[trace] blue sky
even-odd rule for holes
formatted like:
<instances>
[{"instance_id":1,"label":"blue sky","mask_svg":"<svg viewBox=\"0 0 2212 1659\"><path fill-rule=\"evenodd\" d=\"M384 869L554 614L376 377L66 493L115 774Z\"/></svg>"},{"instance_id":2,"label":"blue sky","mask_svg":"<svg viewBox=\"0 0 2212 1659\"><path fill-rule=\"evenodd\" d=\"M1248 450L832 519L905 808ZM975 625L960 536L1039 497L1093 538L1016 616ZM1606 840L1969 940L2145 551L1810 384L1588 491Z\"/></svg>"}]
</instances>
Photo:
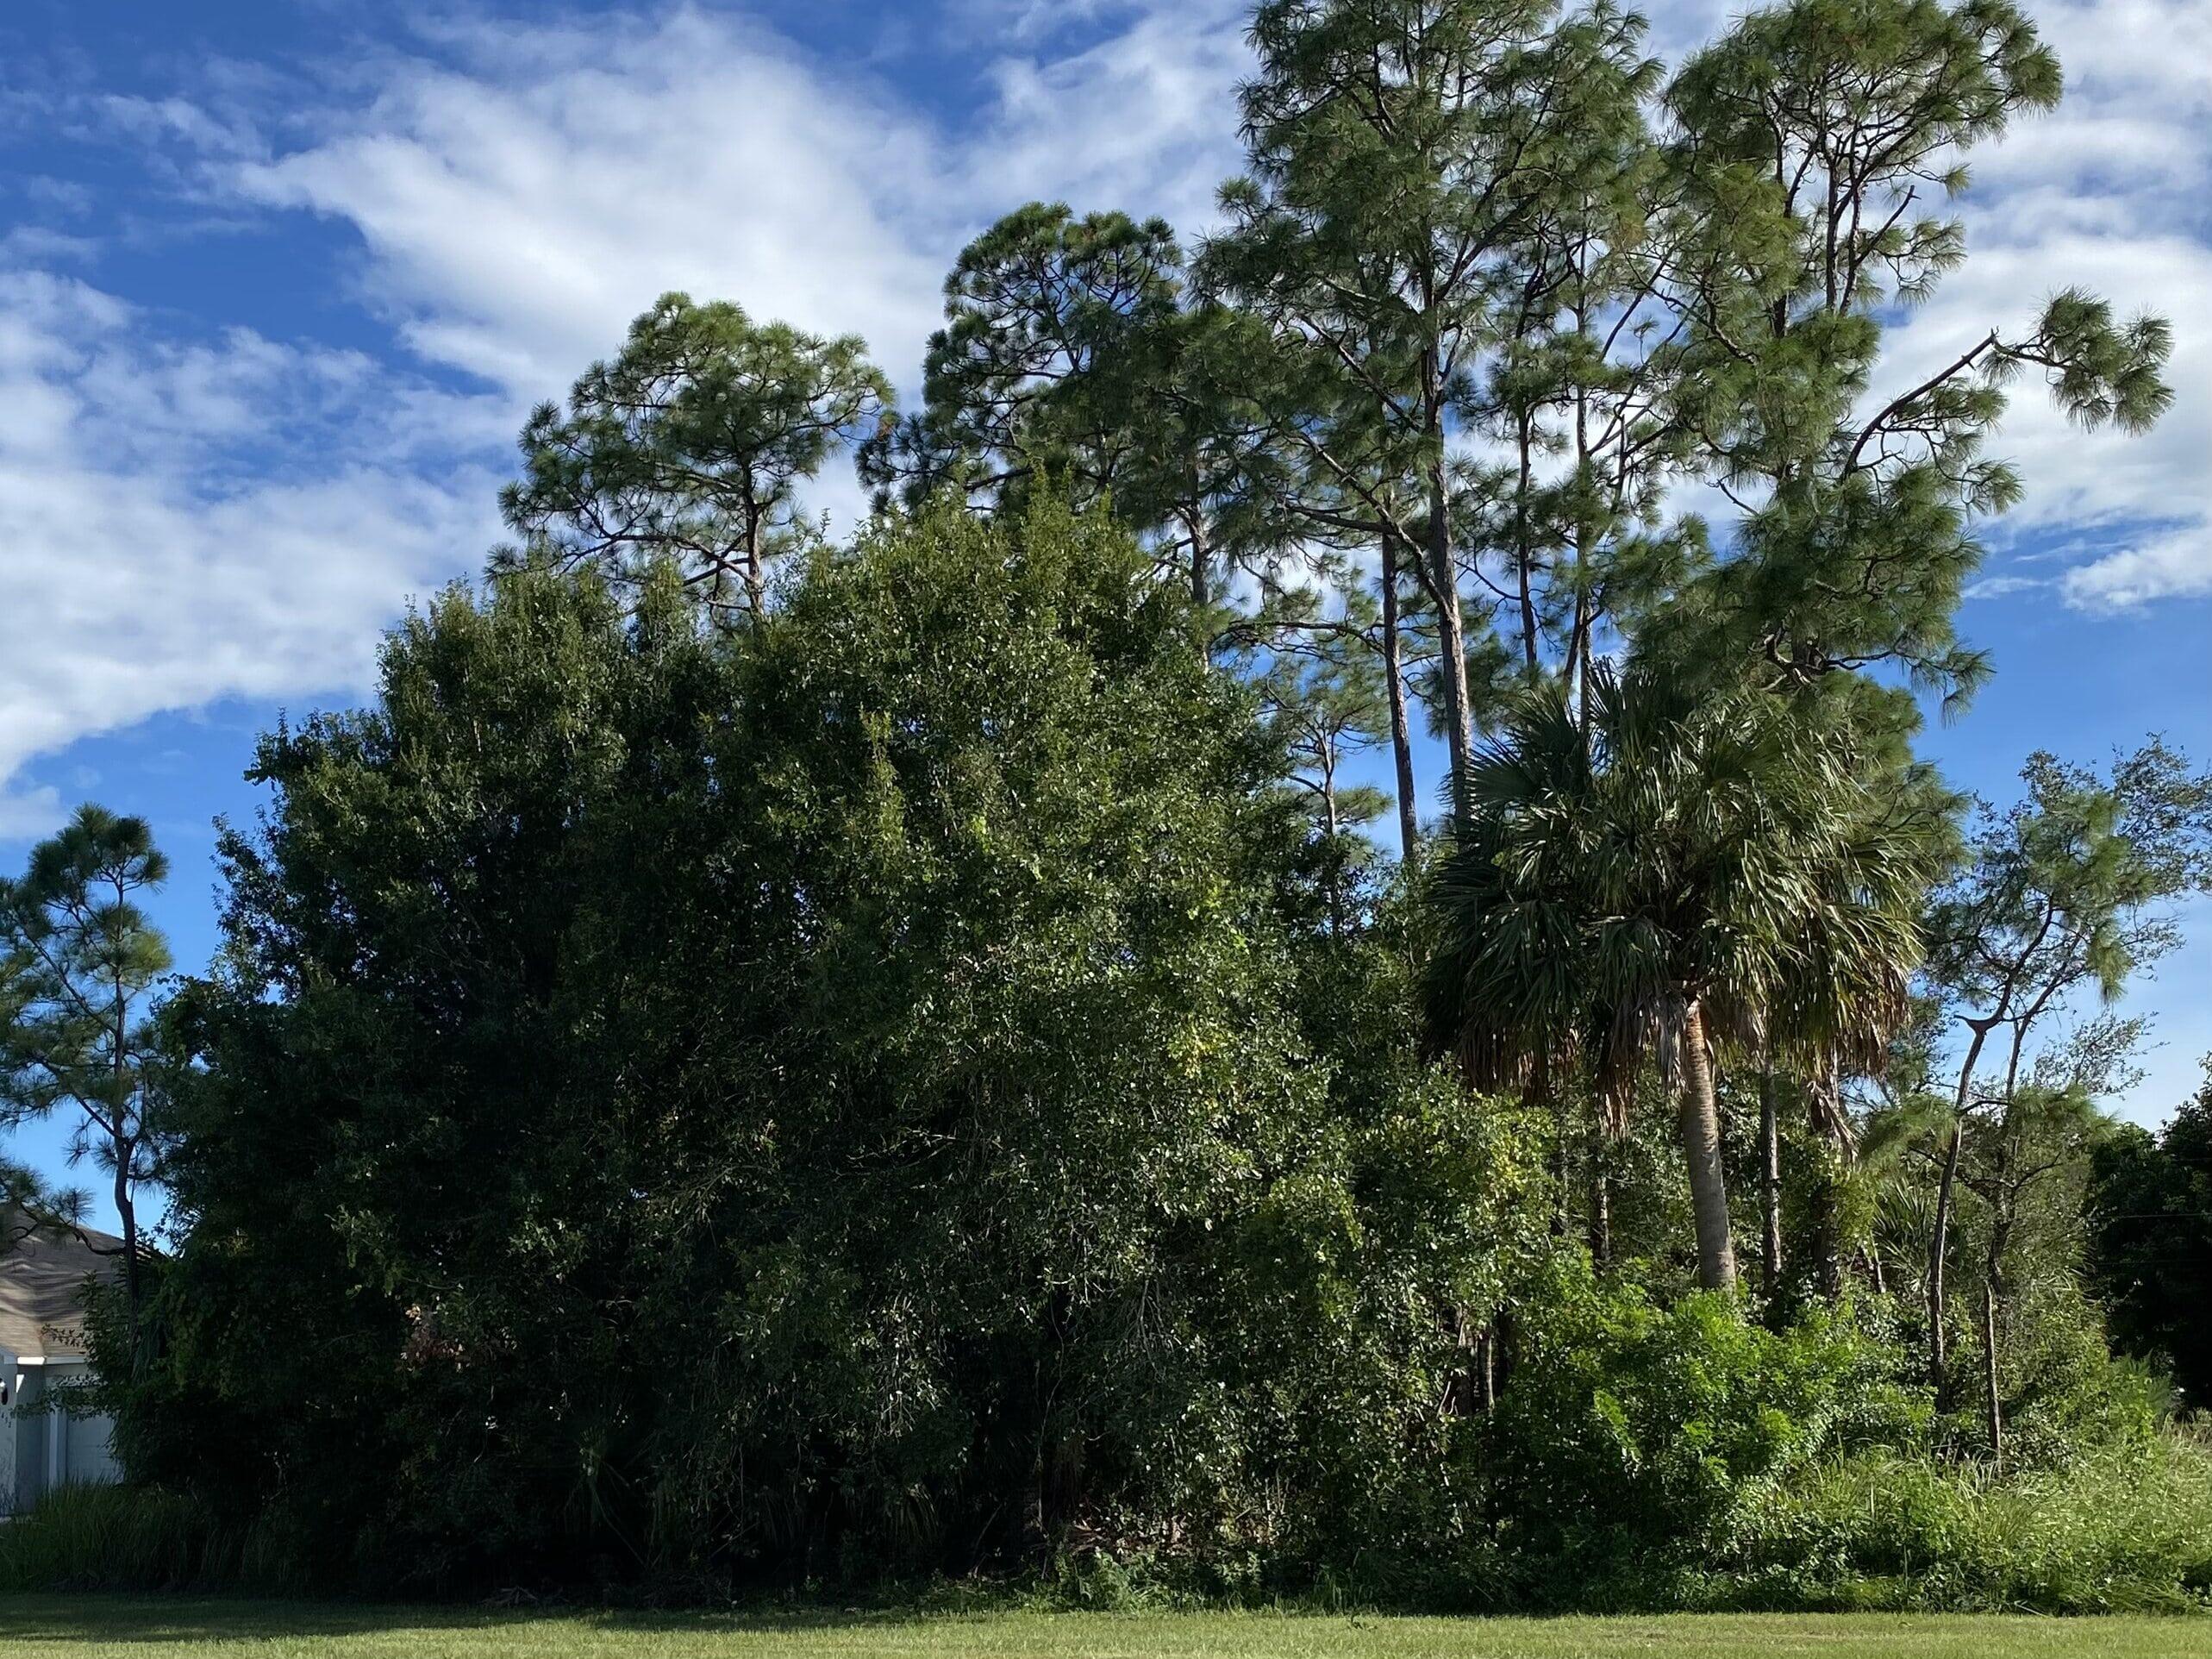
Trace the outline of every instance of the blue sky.
<instances>
[{"instance_id":1,"label":"blue sky","mask_svg":"<svg viewBox=\"0 0 2212 1659\"><path fill-rule=\"evenodd\" d=\"M185 967L203 964L216 938L211 818L254 808L240 773L276 714L353 703L370 685L378 635L413 598L476 570L498 531L492 498L526 408L558 392L661 291L678 286L820 331L860 332L910 397L947 264L973 230L1032 197L1163 215L1196 233L1237 158L1232 89L1247 67L1239 0L768 0L754 4L366 6L319 0L15 0L0 16L0 867L84 798L150 816L178 870L159 911ZM2031 749L2095 761L2158 729L2205 759L2212 751L2212 8L2197 0L2028 1L2068 66L2068 103L1976 161L1968 266L1897 336L1899 384L2071 281L2175 319L2178 409L2155 435L2134 442L2071 432L2024 385L1998 448L2022 466L2028 500L2003 527L1961 627L1997 656L1995 685L1928 745L1959 783L2002 798ZM2124 1109L2153 1121L2185 1092L2212 1042L2212 905L2188 915L2190 943L2138 998L2159 1020L2148 1080ZM1671 53L1707 35L1732 9L1712 0L1669 0L1653 8L1654 47ZM858 490L846 476L825 479L815 504L849 515ZM18 1149L53 1166L59 1131L27 1133Z\"/></svg>"}]
</instances>

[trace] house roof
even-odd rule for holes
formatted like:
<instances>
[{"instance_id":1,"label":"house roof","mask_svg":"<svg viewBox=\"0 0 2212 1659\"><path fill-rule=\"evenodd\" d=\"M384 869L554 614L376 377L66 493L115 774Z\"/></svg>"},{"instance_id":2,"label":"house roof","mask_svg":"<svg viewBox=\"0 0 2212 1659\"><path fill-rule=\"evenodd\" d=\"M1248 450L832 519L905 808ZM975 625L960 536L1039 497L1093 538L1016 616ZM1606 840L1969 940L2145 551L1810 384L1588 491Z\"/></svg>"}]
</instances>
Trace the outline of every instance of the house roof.
<instances>
[{"instance_id":1,"label":"house roof","mask_svg":"<svg viewBox=\"0 0 2212 1659\"><path fill-rule=\"evenodd\" d=\"M59 1235L34 1235L0 1254L0 1347L23 1359L78 1358L83 1353L81 1341L74 1339L83 1326L84 1293L89 1278L114 1279L121 1274L121 1239L93 1229Z\"/></svg>"}]
</instances>

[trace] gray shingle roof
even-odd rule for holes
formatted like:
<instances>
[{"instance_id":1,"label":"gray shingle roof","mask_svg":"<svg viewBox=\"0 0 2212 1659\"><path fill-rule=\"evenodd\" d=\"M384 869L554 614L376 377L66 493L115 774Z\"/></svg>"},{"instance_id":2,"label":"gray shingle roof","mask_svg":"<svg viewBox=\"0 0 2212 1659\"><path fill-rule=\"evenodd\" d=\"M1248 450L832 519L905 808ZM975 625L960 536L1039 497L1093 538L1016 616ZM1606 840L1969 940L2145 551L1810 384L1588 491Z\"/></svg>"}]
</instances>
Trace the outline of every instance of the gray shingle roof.
<instances>
[{"instance_id":1,"label":"gray shingle roof","mask_svg":"<svg viewBox=\"0 0 2212 1659\"><path fill-rule=\"evenodd\" d=\"M22 1358L64 1358L81 1355L81 1344L72 1338L83 1325L84 1293L89 1277L115 1278L122 1272L120 1256L103 1252L120 1250L121 1240L105 1233L85 1228L82 1236L34 1236L0 1254L0 1346Z\"/></svg>"}]
</instances>

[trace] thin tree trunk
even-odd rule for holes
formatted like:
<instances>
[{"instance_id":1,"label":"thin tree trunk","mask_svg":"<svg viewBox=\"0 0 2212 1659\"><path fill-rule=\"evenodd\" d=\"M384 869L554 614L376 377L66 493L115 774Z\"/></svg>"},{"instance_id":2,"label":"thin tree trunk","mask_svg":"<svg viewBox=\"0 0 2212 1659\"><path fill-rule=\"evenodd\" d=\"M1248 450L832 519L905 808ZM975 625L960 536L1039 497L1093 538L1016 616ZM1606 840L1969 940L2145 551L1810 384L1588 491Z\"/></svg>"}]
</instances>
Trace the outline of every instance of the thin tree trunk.
<instances>
[{"instance_id":1,"label":"thin tree trunk","mask_svg":"<svg viewBox=\"0 0 2212 1659\"><path fill-rule=\"evenodd\" d=\"M1940 1398L1945 1387L1947 1351L1945 1326L1946 1293L1945 1276L1948 1233L1963 1147L1964 1119L1959 1120L1952 1128L1939 1184L1928 1266L1927 1306L1929 1326L1929 1382Z\"/></svg>"},{"instance_id":2,"label":"thin tree trunk","mask_svg":"<svg viewBox=\"0 0 2212 1659\"><path fill-rule=\"evenodd\" d=\"M762 547L762 523L758 512L748 517L746 539L746 563L744 577L749 606L753 618L756 622L765 617L765 597Z\"/></svg>"},{"instance_id":3,"label":"thin tree trunk","mask_svg":"<svg viewBox=\"0 0 2212 1659\"><path fill-rule=\"evenodd\" d=\"M1601 1268L1609 1265L1612 1256L1609 1185L1606 1133L1602 1124L1593 1124L1590 1153L1590 1183L1589 1233L1589 1245L1594 1262Z\"/></svg>"},{"instance_id":4,"label":"thin tree trunk","mask_svg":"<svg viewBox=\"0 0 2212 1659\"><path fill-rule=\"evenodd\" d=\"M1516 424L1519 460L1515 506L1518 593L1526 678L1533 686L1540 672L1539 626L1534 601L1533 575L1534 555L1529 527L1528 498L1532 485L1532 417L1524 412Z\"/></svg>"},{"instance_id":5,"label":"thin tree trunk","mask_svg":"<svg viewBox=\"0 0 2212 1659\"><path fill-rule=\"evenodd\" d=\"M1973 1074L1991 1026L1978 1023L1961 1067L1954 1100L1954 1117L1940 1181L1929 1249L1926 1287L1929 1333L1929 1381L1940 1398L1944 1388L1947 1346L1945 1328L1945 1275L1949 1229L1966 1124L1966 1111Z\"/></svg>"},{"instance_id":6,"label":"thin tree trunk","mask_svg":"<svg viewBox=\"0 0 2212 1659\"><path fill-rule=\"evenodd\" d=\"M1329 936L1339 936L1342 930L1342 867L1340 819L1334 779L1333 745L1322 769L1322 788L1327 838L1327 904Z\"/></svg>"},{"instance_id":7,"label":"thin tree trunk","mask_svg":"<svg viewBox=\"0 0 2212 1659\"><path fill-rule=\"evenodd\" d=\"M1403 650L1400 628L1397 537L1386 533L1381 540L1382 618L1384 670L1387 691L1391 747L1395 763L1398 814L1403 860L1409 864L1417 858L1419 848L1418 803L1402 663Z\"/></svg>"},{"instance_id":8,"label":"thin tree trunk","mask_svg":"<svg viewBox=\"0 0 2212 1659\"><path fill-rule=\"evenodd\" d=\"M125 1301L130 1326L130 1353L134 1375L143 1375L147 1368L147 1336L143 1306L144 1294L140 1235L134 1199L127 1174L129 1160L127 1149L118 1137L116 1149L118 1168L114 1184L114 1200L119 1215L123 1243Z\"/></svg>"},{"instance_id":9,"label":"thin tree trunk","mask_svg":"<svg viewBox=\"0 0 2212 1659\"><path fill-rule=\"evenodd\" d=\"M1781 1214L1781 1171L1776 1081L1771 1062L1762 1067L1760 1085L1761 1203L1763 1230L1761 1271L1763 1289L1770 1301L1778 1305L1784 1263Z\"/></svg>"},{"instance_id":10,"label":"thin tree trunk","mask_svg":"<svg viewBox=\"0 0 2212 1659\"><path fill-rule=\"evenodd\" d=\"M1209 577L1210 551L1206 539L1203 516L1194 510L1186 516L1186 524L1190 535L1190 591L1193 607L1203 613L1211 604Z\"/></svg>"},{"instance_id":11,"label":"thin tree trunk","mask_svg":"<svg viewBox=\"0 0 2212 1659\"><path fill-rule=\"evenodd\" d=\"M2009 1201L2001 1191L1996 1196L1997 1212L1992 1224L1985 1260L1982 1327L1987 1430L1992 1461L2001 1470L2004 1456L2003 1413L2000 1386L1999 1323L2003 1292L2003 1268L2011 1229Z\"/></svg>"},{"instance_id":12,"label":"thin tree trunk","mask_svg":"<svg viewBox=\"0 0 2212 1659\"><path fill-rule=\"evenodd\" d=\"M1554 1136L1552 1159L1553 1212L1550 1228L1552 1237L1565 1239L1571 1232L1571 1172L1569 1106L1563 1101L1554 1105Z\"/></svg>"},{"instance_id":13,"label":"thin tree trunk","mask_svg":"<svg viewBox=\"0 0 2212 1659\"><path fill-rule=\"evenodd\" d=\"M134 1161L133 1136L126 1132L134 1100L138 1104L137 1124L143 1124L145 1099L141 1091L133 1087L129 1074L128 1016L128 1000L119 967L114 974L114 1016L112 1073L115 1100L109 1131L114 1165L113 1197L123 1233L125 1297L130 1330L130 1356L134 1377L145 1374L147 1353L139 1235L130 1178ZM118 911L122 909L128 895L120 879L114 884Z\"/></svg>"},{"instance_id":14,"label":"thin tree trunk","mask_svg":"<svg viewBox=\"0 0 2212 1659\"><path fill-rule=\"evenodd\" d=\"M1984 1353L1984 1378L1987 1398L1986 1419L1992 1462L2001 1471L2004 1457L2003 1408L2000 1390L1997 1338L1997 1288L1993 1277L1985 1280L1983 1301L1983 1343Z\"/></svg>"},{"instance_id":15,"label":"thin tree trunk","mask_svg":"<svg viewBox=\"0 0 2212 1659\"><path fill-rule=\"evenodd\" d=\"M1697 1248L1699 1285L1705 1289L1734 1290L1737 1278L1721 1152L1721 1138L1713 1076L1702 1011L1694 999L1687 1005L1680 1038L1682 1082L1680 1128L1688 1169Z\"/></svg>"},{"instance_id":16,"label":"thin tree trunk","mask_svg":"<svg viewBox=\"0 0 2212 1659\"><path fill-rule=\"evenodd\" d=\"M1448 521L1448 498L1440 460L1434 465L1431 476L1426 579L1438 612L1440 676L1446 707L1446 736L1451 770L1451 791L1455 817L1465 811L1465 788L1472 744L1472 726L1462 611Z\"/></svg>"},{"instance_id":17,"label":"thin tree trunk","mask_svg":"<svg viewBox=\"0 0 2212 1659\"><path fill-rule=\"evenodd\" d=\"M1843 1293L1846 1267L1846 1188L1853 1151L1838 1070L1832 1062L1808 1081L1815 1097L1817 1128L1824 1149L1815 1188L1813 1249L1815 1287L1821 1299L1834 1304Z\"/></svg>"}]
</instances>

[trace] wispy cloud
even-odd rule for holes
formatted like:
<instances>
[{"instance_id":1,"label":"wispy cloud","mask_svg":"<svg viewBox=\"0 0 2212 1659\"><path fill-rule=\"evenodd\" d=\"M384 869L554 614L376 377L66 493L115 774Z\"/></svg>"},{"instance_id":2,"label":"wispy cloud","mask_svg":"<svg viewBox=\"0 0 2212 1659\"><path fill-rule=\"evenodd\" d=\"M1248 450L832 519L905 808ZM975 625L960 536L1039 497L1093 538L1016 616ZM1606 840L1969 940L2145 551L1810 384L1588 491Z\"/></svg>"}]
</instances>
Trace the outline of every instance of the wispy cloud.
<instances>
[{"instance_id":1,"label":"wispy cloud","mask_svg":"<svg viewBox=\"0 0 2212 1659\"><path fill-rule=\"evenodd\" d=\"M2065 573L2059 591L2070 604L2084 610L2109 613L2134 610L2163 600L2212 597L2212 528L2200 523L2135 545L2124 547Z\"/></svg>"},{"instance_id":2,"label":"wispy cloud","mask_svg":"<svg viewBox=\"0 0 2212 1659\"><path fill-rule=\"evenodd\" d=\"M383 432L394 424L393 386L353 355L281 346L242 332L191 345L149 340L139 312L78 281L19 272L0 276L0 494L9 519L9 603L0 610L0 834L34 829L59 809L51 792L9 791L23 762L84 736L223 698L352 691L366 683L379 628L405 598L440 582L484 543L489 475L420 471ZM303 431L324 438L309 458L281 453Z\"/></svg>"}]
</instances>

